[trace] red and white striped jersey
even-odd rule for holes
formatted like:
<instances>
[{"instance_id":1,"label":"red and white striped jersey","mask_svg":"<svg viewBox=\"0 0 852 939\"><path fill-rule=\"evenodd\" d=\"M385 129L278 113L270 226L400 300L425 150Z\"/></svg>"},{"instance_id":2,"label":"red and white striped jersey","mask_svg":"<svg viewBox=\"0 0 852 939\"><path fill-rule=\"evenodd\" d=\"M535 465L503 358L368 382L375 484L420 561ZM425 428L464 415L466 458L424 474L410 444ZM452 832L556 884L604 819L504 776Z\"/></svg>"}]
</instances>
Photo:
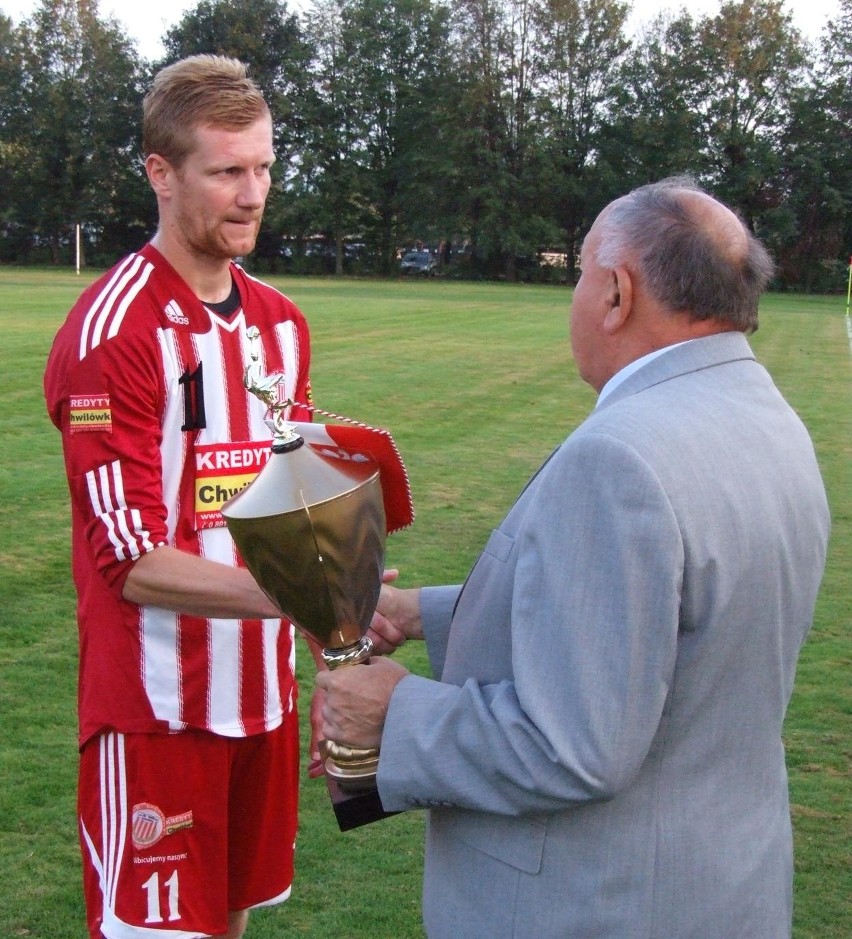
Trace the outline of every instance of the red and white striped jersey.
<instances>
[{"instance_id":1,"label":"red and white striped jersey","mask_svg":"<svg viewBox=\"0 0 852 939\"><path fill-rule=\"evenodd\" d=\"M263 372L283 374L283 395L302 404L310 404L308 327L301 313L286 297L231 265L242 307L227 319L206 308L151 244L123 260L82 294L55 339L44 376L49 416L62 433L72 512L72 566L77 593L80 640L79 714L81 744L99 732L170 732L196 727L227 736L246 736L278 727L295 694L292 626L285 620L210 620L126 602L120 592L135 559L159 546L167 545L230 565L241 564L219 510L225 500L254 477L269 456L270 431L264 421L265 405L244 389L243 377L250 360L246 328L256 325L261 335ZM310 411L296 405L293 420L310 420Z\"/></svg>"}]
</instances>

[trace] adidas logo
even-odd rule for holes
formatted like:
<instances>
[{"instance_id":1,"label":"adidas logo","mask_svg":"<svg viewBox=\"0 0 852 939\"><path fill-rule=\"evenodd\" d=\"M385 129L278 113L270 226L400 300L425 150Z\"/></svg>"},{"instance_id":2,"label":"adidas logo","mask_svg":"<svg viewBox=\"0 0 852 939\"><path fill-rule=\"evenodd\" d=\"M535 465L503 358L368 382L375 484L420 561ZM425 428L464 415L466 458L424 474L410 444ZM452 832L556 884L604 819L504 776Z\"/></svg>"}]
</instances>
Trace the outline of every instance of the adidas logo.
<instances>
[{"instance_id":1,"label":"adidas logo","mask_svg":"<svg viewBox=\"0 0 852 939\"><path fill-rule=\"evenodd\" d=\"M164 312L168 319L173 323L177 325L189 325L189 319L183 312L178 305L176 301L172 300L166 305Z\"/></svg>"}]
</instances>

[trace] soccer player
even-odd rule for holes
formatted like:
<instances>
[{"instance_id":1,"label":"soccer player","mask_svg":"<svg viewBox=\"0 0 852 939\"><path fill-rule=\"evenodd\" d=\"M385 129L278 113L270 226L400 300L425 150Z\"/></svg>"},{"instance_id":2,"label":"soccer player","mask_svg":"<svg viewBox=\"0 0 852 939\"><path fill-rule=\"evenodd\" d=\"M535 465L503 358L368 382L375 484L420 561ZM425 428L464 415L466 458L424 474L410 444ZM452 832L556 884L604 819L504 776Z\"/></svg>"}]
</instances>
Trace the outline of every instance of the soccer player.
<instances>
[{"instance_id":1,"label":"soccer player","mask_svg":"<svg viewBox=\"0 0 852 939\"><path fill-rule=\"evenodd\" d=\"M309 421L309 332L302 314L286 297L248 275L233 259L253 250L270 184L273 155L271 115L261 94L237 60L203 55L183 60L160 71L144 102L143 139L146 172L158 202L159 227L150 243L123 260L82 294L55 339L44 379L49 416L62 433L72 512L73 575L78 595L80 760L78 806L88 924L92 938L243 936L250 908L285 901L291 890L296 829L299 760L293 629L240 563L219 509L225 500L255 476L268 456L270 435L262 403L246 392L242 376L250 360L247 328L259 328L265 372L283 374L283 395L298 403L286 416Z\"/></svg>"}]
</instances>

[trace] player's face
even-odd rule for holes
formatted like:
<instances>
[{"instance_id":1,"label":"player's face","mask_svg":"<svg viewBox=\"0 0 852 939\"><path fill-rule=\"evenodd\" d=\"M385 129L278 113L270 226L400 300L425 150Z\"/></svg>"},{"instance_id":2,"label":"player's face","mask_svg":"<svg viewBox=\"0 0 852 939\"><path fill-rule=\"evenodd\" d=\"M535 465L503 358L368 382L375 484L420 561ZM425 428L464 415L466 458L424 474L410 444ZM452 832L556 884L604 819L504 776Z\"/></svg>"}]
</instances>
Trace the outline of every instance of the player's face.
<instances>
[{"instance_id":1,"label":"player's face","mask_svg":"<svg viewBox=\"0 0 852 939\"><path fill-rule=\"evenodd\" d=\"M270 168L274 161L271 120L267 115L245 129L234 130L205 126L195 129L196 145L179 170L174 172L170 221L171 233L189 253L197 258L224 260L247 254L254 248L270 183Z\"/></svg>"}]
</instances>

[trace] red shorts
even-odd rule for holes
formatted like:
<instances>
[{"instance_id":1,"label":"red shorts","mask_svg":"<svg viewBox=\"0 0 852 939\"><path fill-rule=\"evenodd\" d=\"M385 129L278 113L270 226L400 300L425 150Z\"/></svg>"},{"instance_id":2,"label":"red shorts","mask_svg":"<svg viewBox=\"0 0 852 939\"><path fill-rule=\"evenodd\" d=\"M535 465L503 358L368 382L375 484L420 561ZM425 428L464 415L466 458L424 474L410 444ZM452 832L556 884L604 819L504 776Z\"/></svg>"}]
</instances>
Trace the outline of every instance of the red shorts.
<instances>
[{"instance_id":1,"label":"red shorts","mask_svg":"<svg viewBox=\"0 0 852 939\"><path fill-rule=\"evenodd\" d=\"M293 858L297 821L299 744L297 719L294 708L278 730L245 738L228 738L200 732L160 735L107 733L89 741L81 752L78 803L88 926L93 939L144 939L151 936L184 939L221 934L228 929L228 913L279 902L288 898L293 878Z\"/></svg>"}]
</instances>

